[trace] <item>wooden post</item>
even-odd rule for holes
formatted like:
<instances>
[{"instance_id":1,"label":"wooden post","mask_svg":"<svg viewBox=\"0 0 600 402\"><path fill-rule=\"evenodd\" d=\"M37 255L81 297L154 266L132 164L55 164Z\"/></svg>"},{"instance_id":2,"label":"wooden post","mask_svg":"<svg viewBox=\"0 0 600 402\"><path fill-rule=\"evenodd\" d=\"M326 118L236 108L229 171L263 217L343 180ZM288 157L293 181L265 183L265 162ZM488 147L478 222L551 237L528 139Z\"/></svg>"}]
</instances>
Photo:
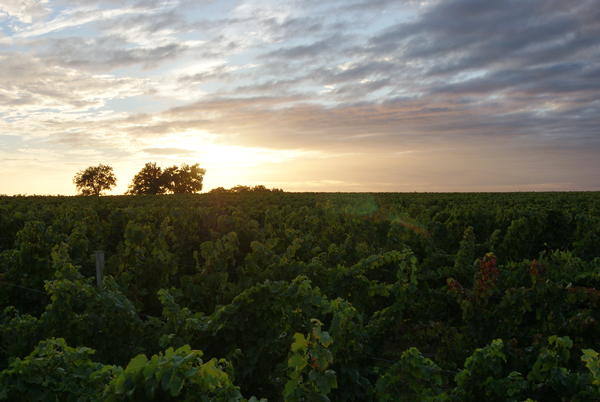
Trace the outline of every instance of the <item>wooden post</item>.
<instances>
[{"instance_id":1,"label":"wooden post","mask_svg":"<svg viewBox=\"0 0 600 402\"><path fill-rule=\"evenodd\" d=\"M97 286L102 289L103 283L104 260L104 251L100 250L96 250L98 251L95 251L96 271Z\"/></svg>"}]
</instances>

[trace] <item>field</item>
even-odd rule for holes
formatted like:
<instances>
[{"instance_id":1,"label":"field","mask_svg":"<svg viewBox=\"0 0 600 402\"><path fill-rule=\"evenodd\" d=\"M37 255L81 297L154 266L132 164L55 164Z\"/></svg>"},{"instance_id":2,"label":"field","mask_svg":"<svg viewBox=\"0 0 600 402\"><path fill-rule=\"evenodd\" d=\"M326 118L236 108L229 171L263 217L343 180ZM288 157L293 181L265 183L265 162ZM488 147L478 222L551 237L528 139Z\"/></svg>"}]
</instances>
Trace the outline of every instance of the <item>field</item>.
<instances>
[{"instance_id":1,"label":"field","mask_svg":"<svg viewBox=\"0 0 600 402\"><path fill-rule=\"evenodd\" d=\"M361 194L256 192L169 196L65 197L0 197L0 400L94 401L99 400L194 400L378 401L448 400L453 401L600 401L600 193ZM94 253L103 250L105 265L103 286L97 286Z\"/></svg>"}]
</instances>

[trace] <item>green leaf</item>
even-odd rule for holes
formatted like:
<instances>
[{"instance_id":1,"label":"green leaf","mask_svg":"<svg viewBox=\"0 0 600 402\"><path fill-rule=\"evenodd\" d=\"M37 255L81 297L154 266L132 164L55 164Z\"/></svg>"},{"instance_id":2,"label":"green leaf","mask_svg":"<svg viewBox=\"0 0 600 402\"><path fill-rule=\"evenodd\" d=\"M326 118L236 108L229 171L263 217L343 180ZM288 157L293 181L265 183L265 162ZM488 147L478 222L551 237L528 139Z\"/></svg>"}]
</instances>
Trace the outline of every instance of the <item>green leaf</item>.
<instances>
[{"instance_id":1,"label":"green leaf","mask_svg":"<svg viewBox=\"0 0 600 402\"><path fill-rule=\"evenodd\" d=\"M328 347L332 344L333 340L328 332L325 331L321 332L320 341L320 342L324 347Z\"/></svg>"},{"instance_id":2,"label":"green leaf","mask_svg":"<svg viewBox=\"0 0 600 402\"><path fill-rule=\"evenodd\" d=\"M126 368L126 371L130 372L134 371L138 371L142 369L148 363L148 359L147 358L144 354L141 354L136 356L132 359L130 361Z\"/></svg>"},{"instance_id":3,"label":"green leaf","mask_svg":"<svg viewBox=\"0 0 600 402\"><path fill-rule=\"evenodd\" d=\"M169 366L169 367L165 369L162 373L161 383L161 387L165 390L169 390L170 384L172 378L175 374L175 370L173 367Z\"/></svg>"},{"instance_id":4,"label":"green leaf","mask_svg":"<svg viewBox=\"0 0 600 402\"><path fill-rule=\"evenodd\" d=\"M585 364L587 368L590 372L592 377L592 383L596 385L600 386L600 361L598 352L592 349L582 349L582 355L581 359Z\"/></svg>"},{"instance_id":5,"label":"green leaf","mask_svg":"<svg viewBox=\"0 0 600 402\"><path fill-rule=\"evenodd\" d=\"M294 337L294 341L292 344L291 348L292 352L305 351L308 347L308 341L306 337L302 334L300 333L296 333L292 336Z\"/></svg>"},{"instance_id":6,"label":"green leaf","mask_svg":"<svg viewBox=\"0 0 600 402\"><path fill-rule=\"evenodd\" d=\"M171 395L174 396L178 396L183 388L184 383L184 379L178 375L174 374L170 381L169 386L169 390Z\"/></svg>"},{"instance_id":7,"label":"green leaf","mask_svg":"<svg viewBox=\"0 0 600 402\"><path fill-rule=\"evenodd\" d=\"M288 360L288 366L296 371L301 371L307 364L306 358L303 356L299 354L293 354Z\"/></svg>"}]
</instances>

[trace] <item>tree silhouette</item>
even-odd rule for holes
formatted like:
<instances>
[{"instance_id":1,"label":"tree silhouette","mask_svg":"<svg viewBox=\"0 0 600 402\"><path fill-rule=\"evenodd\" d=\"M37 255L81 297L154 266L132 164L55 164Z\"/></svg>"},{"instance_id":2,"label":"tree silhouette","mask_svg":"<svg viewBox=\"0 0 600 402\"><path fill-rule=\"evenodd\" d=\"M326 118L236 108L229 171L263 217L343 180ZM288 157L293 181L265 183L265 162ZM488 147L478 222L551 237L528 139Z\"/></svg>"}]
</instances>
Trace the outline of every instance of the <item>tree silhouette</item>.
<instances>
[{"instance_id":1,"label":"tree silhouette","mask_svg":"<svg viewBox=\"0 0 600 402\"><path fill-rule=\"evenodd\" d=\"M92 166L78 172L74 177L73 181L81 195L93 195L100 196L103 190L108 190L116 184L116 177L111 166L100 164L97 166Z\"/></svg>"},{"instance_id":2,"label":"tree silhouette","mask_svg":"<svg viewBox=\"0 0 600 402\"><path fill-rule=\"evenodd\" d=\"M153 162L149 162L137 173L129 187L128 194L140 195L141 194L156 194L173 193L177 194L184 193L195 193L201 191L203 183L203 177L206 171L197 164L191 165L184 164L180 167L176 166L169 167L163 170Z\"/></svg>"},{"instance_id":3,"label":"tree silhouette","mask_svg":"<svg viewBox=\"0 0 600 402\"><path fill-rule=\"evenodd\" d=\"M166 182L166 178L162 169L153 162L152 163L148 162L135 176L129 187L128 193L136 195L147 194L163 194L167 191Z\"/></svg>"},{"instance_id":4,"label":"tree silhouette","mask_svg":"<svg viewBox=\"0 0 600 402\"><path fill-rule=\"evenodd\" d=\"M220 194L225 193L248 193L252 192L257 193L263 193L267 192L276 193L284 193L283 189L278 188L274 188L270 189L263 185L256 185L252 187L244 185L237 185L229 189L225 189L224 187L218 187L213 189L208 192L211 193L216 193Z\"/></svg>"},{"instance_id":5,"label":"tree silhouette","mask_svg":"<svg viewBox=\"0 0 600 402\"><path fill-rule=\"evenodd\" d=\"M207 170L199 167L199 164L190 165L184 164L180 167L174 166L165 169L163 173L165 186L168 191L176 194L185 193L195 193L201 191L203 183L203 177Z\"/></svg>"}]
</instances>

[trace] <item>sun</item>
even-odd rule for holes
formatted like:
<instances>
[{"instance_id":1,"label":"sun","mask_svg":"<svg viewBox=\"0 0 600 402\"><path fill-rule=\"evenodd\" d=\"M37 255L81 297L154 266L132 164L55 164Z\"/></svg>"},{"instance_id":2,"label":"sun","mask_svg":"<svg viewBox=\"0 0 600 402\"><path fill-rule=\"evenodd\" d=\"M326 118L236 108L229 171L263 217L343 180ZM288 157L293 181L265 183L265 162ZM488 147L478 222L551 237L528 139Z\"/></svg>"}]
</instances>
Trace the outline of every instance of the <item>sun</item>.
<instances>
[{"instance_id":1,"label":"sun","mask_svg":"<svg viewBox=\"0 0 600 402\"><path fill-rule=\"evenodd\" d=\"M258 177L255 173L268 165L280 165L277 169L285 169L285 162L298 158L310 153L304 150L284 149L277 149L261 147L252 147L223 143L220 136L203 131L189 131L164 136L159 139L155 139L145 147L146 151L150 150L163 164L176 163L198 163L207 170L205 181L205 189L217 187L229 187L239 184L264 184L264 178Z\"/></svg>"}]
</instances>

